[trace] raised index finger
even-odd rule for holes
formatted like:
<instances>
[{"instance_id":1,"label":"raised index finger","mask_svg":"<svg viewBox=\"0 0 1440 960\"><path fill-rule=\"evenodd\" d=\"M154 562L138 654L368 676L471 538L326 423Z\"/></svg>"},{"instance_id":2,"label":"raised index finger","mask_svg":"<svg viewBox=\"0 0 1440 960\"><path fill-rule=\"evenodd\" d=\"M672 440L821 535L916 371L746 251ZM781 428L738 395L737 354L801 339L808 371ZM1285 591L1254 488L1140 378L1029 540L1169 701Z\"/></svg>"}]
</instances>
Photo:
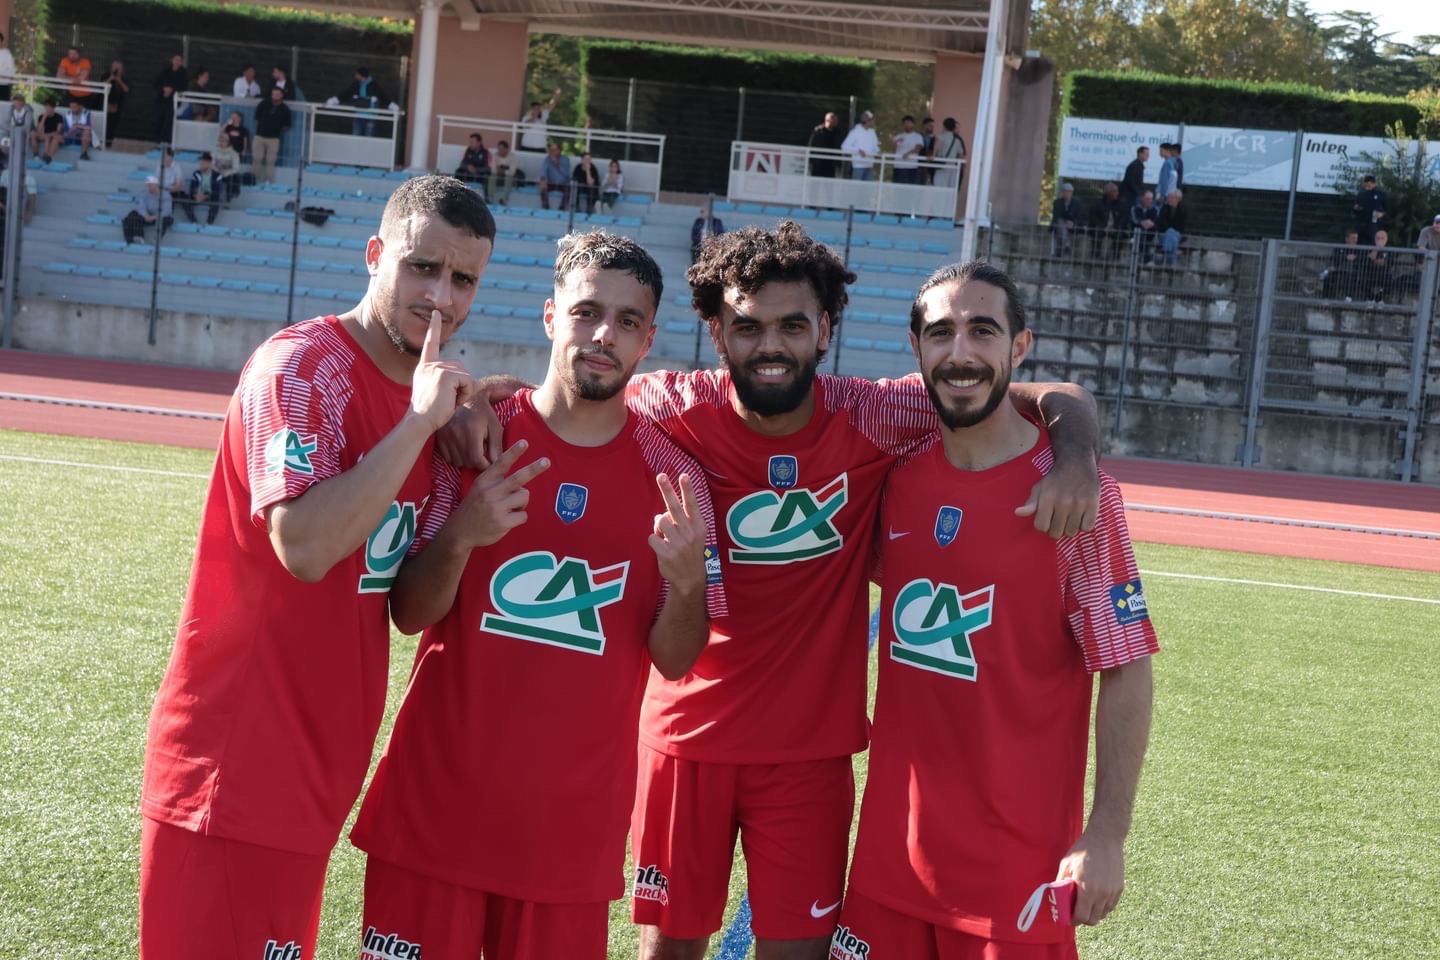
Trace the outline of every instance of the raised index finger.
<instances>
[{"instance_id":1,"label":"raised index finger","mask_svg":"<svg viewBox=\"0 0 1440 960\"><path fill-rule=\"evenodd\" d=\"M669 478L665 473L659 473L656 478L657 484L669 514L674 520L683 517L683 509Z\"/></svg>"},{"instance_id":2,"label":"raised index finger","mask_svg":"<svg viewBox=\"0 0 1440 960\"><path fill-rule=\"evenodd\" d=\"M438 360L441 334L441 312L433 309L430 316L430 324L420 352L420 363L431 363Z\"/></svg>"}]
</instances>

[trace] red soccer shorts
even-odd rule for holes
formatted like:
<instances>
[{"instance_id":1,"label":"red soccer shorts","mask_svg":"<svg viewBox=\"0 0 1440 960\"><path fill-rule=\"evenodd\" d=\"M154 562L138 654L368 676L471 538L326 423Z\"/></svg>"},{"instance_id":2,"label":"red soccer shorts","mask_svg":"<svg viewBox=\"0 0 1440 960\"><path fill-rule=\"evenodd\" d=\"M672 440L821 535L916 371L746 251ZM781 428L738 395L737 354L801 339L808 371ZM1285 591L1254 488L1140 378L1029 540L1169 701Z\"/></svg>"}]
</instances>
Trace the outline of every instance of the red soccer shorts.
<instances>
[{"instance_id":1,"label":"red soccer shorts","mask_svg":"<svg viewBox=\"0 0 1440 960\"><path fill-rule=\"evenodd\" d=\"M674 758L640 744L638 786L632 829L635 875L632 887L632 918L640 924L657 926L664 935L678 939L705 938L719 929L722 923L737 832L743 845L755 936L765 939L790 940L830 936L839 913L854 799L853 773L849 756L779 764L718 764Z\"/></svg>"},{"instance_id":2,"label":"red soccer shorts","mask_svg":"<svg viewBox=\"0 0 1440 960\"><path fill-rule=\"evenodd\" d=\"M360 960L417 960L424 957L514 960L605 960L608 935L608 902L551 904L520 900L439 881L372 857L367 859Z\"/></svg>"},{"instance_id":3,"label":"red soccer shorts","mask_svg":"<svg viewBox=\"0 0 1440 960\"><path fill-rule=\"evenodd\" d=\"M989 940L944 927L898 912L851 890L846 896L839 923L832 940L829 956L832 960L1078 960L1074 939L1059 943L1020 943Z\"/></svg>"},{"instance_id":4,"label":"red soccer shorts","mask_svg":"<svg viewBox=\"0 0 1440 960\"><path fill-rule=\"evenodd\" d=\"M296 853L205 835L144 817L142 824L139 903L140 957L145 960L293 960L313 958L328 856Z\"/></svg>"}]
</instances>

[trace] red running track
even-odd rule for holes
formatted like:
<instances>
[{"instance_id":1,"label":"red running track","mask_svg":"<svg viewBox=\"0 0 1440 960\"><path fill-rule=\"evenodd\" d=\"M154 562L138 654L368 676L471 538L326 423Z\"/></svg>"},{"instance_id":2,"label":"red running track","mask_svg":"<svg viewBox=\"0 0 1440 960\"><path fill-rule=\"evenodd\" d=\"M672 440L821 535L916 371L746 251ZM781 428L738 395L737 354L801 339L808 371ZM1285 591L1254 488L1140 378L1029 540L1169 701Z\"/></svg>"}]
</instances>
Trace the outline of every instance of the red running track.
<instances>
[{"instance_id":1,"label":"red running track","mask_svg":"<svg viewBox=\"0 0 1440 960\"><path fill-rule=\"evenodd\" d=\"M1123 486L1132 536L1140 541L1349 562L1440 572L1440 490L1432 486L1112 457L1103 465ZM219 440L220 420L239 374L0 350L0 393L189 412L215 419L102 409L26 400L0 399L0 428L213 449ZM1431 538L1302 525L1315 524L1424 533ZM1205 513L1270 518L1272 522L1201 515Z\"/></svg>"}]
</instances>

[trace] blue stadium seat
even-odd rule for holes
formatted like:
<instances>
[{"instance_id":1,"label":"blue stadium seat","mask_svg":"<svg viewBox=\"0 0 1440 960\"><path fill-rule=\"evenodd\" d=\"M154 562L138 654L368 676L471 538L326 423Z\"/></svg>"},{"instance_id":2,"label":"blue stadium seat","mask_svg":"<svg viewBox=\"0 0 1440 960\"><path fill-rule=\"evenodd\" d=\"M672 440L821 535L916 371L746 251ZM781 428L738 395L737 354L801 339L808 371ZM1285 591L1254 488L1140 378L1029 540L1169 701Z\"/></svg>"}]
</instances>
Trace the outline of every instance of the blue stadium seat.
<instances>
[{"instance_id":1,"label":"blue stadium seat","mask_svg":"<svg viewBox=\"0 0 1440 960\"><path fill-rule=\"evenodd\" d=\"M309 290L309 296L323 300L332 300L339 299L340 295L339 291L333 288L323 287L311 287Z\"/></svg>"},{"instance_id":2,"label":"blue stadium seat","mask_svg":"<svg viewBox=\"0 0 1440 960\"><path fill-rule=\"evenodd\" d=\"M940 255L949 255L951 251L949 244L933 243L922 243L922 250L926 253L930 253Z\"/></svg>"},{"instance_id":3,"label":"blue stadium seat","mask_svg":"<svg viewBox=\"0 0 1440 960\"><path fill-rule=\"evenodd\" d=\"M200 228L201 235L223 237L230 235L228 229L218 225L208 224Z\"/></svg>"},{"instance_id":4,"label":"blue stadium seat","mask_svg":"<svg viewBox=\"0 0 1440 960\"><path fill-rule=\"evenodd\" d=\"M954 221L948 218L933 218L926 222L925 226L929 229L947 231L954 229Z\"/></svg>"},{"instance_id":5,"label":"blue stadium seat","mask_svg":"<svg viewBox=\"0 0 1440 960\"><path fill-rule=\"evenodd\" d=\"M268 265L268 257L259 255L241 255L239 259L240 264L248 266L259 266L263 267Z\"/></svg>"},{"instance_id":6,"label":"blue stadium seat","mask_svg":"<svg viewBox=\"0 0 1440 960\"><path fill-rule=\"evenodd\" d=\"M258 282L251 282L250 287L251 291L260 293L271 294L278 294L284 292L285 288L275 282L262 281Z\"/></svg>"},{"instance_id":7,"label":"blue stadium seat","mask_svg":"<svg viewBox=\"0 0 1440 960\"><path fill-rule=\"evenodd\" d=\"M756 215L763 214L764 207L759 203L747 202L743 202L736 205L736 209L739 213Z\"/></svg>"},{"instance_id":8,"label":"blue stadium seat","mask_svg":"<svg viewBox=\"0 0 1440 960\"><path fill-rule=\"evenodd\" d=\"M488 276L482 276L479 285L481 289L492 289L497 287L498 282L494 277Z\"/></svg>"},{"instance_id":9,"label":"blue stadium seat","mask_svg":"<svg viewBox=\"0 0 1440 960\"><path fill-rule=\"evenodd\" d=\"M211 276L194 276L190 278L189 285L193 287L212 289L220 287L222 282L222 278Z\"/></svg>"},{"instance_id":10,"label":"blue stadium seat","mask_svg":"<svg viewBox=\"0 0 1440 960\"><path fill-rule=\"evenodd\" d=\"M521 240L529 242L551 243L556 237L548 234L534 233L526 233L521 235Z\"/></svg>"},{"instance_id":11,"label":"blue stadium seat","mask_svg":"<svg viewBox=\"0 0 1440 960\"><path fill-rule=\"evenodd\" d=\"M74 248L94 249L97 245L98 241L87 237L75 237L67 241L66 246Z\"/></svg>"},{"instance_id":12,"label":"blue stadium seat","mask_svg":"<svg viewBox=\"0 0 1440 960\"><path fill-rule=\"evenodd\" d=\"M641 194L624 194L623 201L627 203L639 205L651 205L652 199L649 195Z\"/></svg>"},{"instance_id":13,"label":"blue stadium seat","mask_svg":"<svg viewBox=\"0 0 1440 960\"><path fill-rule=\"evenodd\" d=\"M814 210L809 208L799 207L791 208L790 215L791 219L798 221L808 221L817 219L818 213Z\"/></svg>"},{"instance_id":14,"label":"blue stadium seat","mask_svg":"<svg viewBox=\"0 0 1440 960\"><path fill-rule=\"evenodd\" d=\"M678 320L668 320L663 323L663 331L670 333L689 333L693 334L696 328L696 323L692 321Z\"/></svg>"},{"instance_id":15,"label":"blue stadium seat","mask_svg":"<svg viewBox=\"0 0 1440 960\"><path fill-rule=\"evenodd\" d=\"M911 321L908 316L897 314L884 314L879 317L879 323L887 326L908 327Z\"/></svg>"},{"instance_id":16,"label":"blue stadium seat","mask_svg":"<svg viewBox=\"0 0 1440 960\"><path fill-rule=\"evenodd\" d=\"M239 255L225 251L216 251L211 253L210 259L214 262L230 264L237 263L239 259Z\"/></svg>"},{"instance_id":17,"label":"blue stadium seat","mask_svg":"<svg viewBox=\"0 0 1440 960\"><path fill-rule=\"evenodd\" d=\"M43 268L43 272L56 274L73 275L75 272L75 265L67 262L59 261L46 262Z\"/></svg>"},{"instance_id":18,"label":"blue stadium seat","mask_svg":"<svg viewBox=\"0 0 1440 960\"><path fill-rule=\"evenodd\" d=\"M188 274L169 272L162 271L159 275L159 282L164 285L169 286L187 286L191 278Z\"/></svg>"},{"instance_id":19,"label":"blue stadium seat","mask_svg":"<svg viewBox=\"0 0 1440 960\"><path fill-rule=\"evenodd\" d=\"M905 239L898 239L894 241L894 249L898 251L917 253L921 251L920 244L916 241Z\"/></svg>"},{"instance_id":20,"label":"blue stadium seat","mask_svg":"<svg viewBox=\"0 0 1440 960\"><path fill-rule=\"evenodd\" d=\"M714 213L733 212L736 208L734 203L727 200L716 200L713 206Z\"/></svg>"},{"instance_id":21,"label":"blue stadium seat","mask_svg":"<svg viewBox=\"0 0 1440 960\"><path fill-rule=\"evenodd\" d=\"M837 222L842 222L846 220L846 214L841 211L825 209L827 210L820 210L817 215L819 220Z\"/></svg>"},{"instance_id":22,"label":"blue stadium seat","mask_svg":"<svg viewBox=\"0 0 1440 960\"><path fill-rule=\"evenodd\" d=\"M531 218L538 219L559 220L564 218L567 215L561 210L538 208L531 211Z\"/></svg>"},{"instance_id":23,"label":"blue stadium seat","mask_svg":"<svg viewBox=\"0 0 1440 960\"><path fill-rule=\"evenodd\" d=\"M102 226L120 226L120 218L106 214L94 214L86 217L86 224Z\"/></svg>"},{"instance_id":24,"label":"blue stadium seat","mask_svg":"<svg viewBox=\"0 0 1440 960\"><path fill-rule=\"evenodd\" d=\"M306 169L311 172L318 173L329 173L333 171L333 166L329 164L312 162L307 165Z\"/></svg>"},{"instance_id":25,"label":"blue stadium seat","mask_svg":"<svg viewBox=\"0 0 1440 960\"><path fill-rule=\"evenodd\" d=\"M367 241L356 238L341 238L340 245L341 249L354 250L364 250L367 246Z\"/></svg>"},{"instance_id":26,"label":"blue stadium seat","mask_svg":"<svg viewBox=\"0 0 1440 960\"><path fill-rule=\"evenodd\" d=\"M375 168L362 168L358 171L358 175L365 178L380 179L384 177L387 171Z\"/></svg>"},{"instance_id":27,"label":"blue stadium seat","mask_svg":"<svg viewBox=\"0 0 1440 960\"><path fill-rule=\"evenodd\" d=\"M227 278L221 281L220 287L226 290L238 292L245 292L251 290L251 285L249 281L236 278Z\"/></svg>"},{"instance_id":28,"label":"blue stadium seat","mask_svg":"<svg viewBox=\"0 0 1440 960\"><path fill-rule=\"evenodd\" d=\"M103 270L102 275L105 279L126 280L130 280L131 271L127 269L110 267Z\"/></svg>"},{"instance_id":29,"label":"blue stadium seat","mask_svg":"<svg viewBox=\"0 0 1440 960\"><path fill-rule=\"evenodd\" d=\"M526 285L523 281L503 279L498 281L497 285L498 289L513 292L526 292Z\"/></svg>"},{"instance_id":30,"label":"blue stadium seat","mask_svg":"<svg viewBox=\"0 0 1440 960\"><path fill-rule=\"evenodd\" d=\"M894 249L894 243L886 238L866 238L865 246L875 249Z\"/></svg>"},{"instance_id":31,"label":"blue stadium seat","mask_svg":"<svg viewBox=\"0 0 1440 960\"><path fill-rule=\"evenodd\" d=\"M521 236L520 232L505 230L497 230L496 235L496 240L519 240Z\"/></svg>"},{"instance_id":32,"label":"blue stadium seat","mask_svg":"<svg viewBox=\"0 0 1440 960\"><path fill-rule=\"evenodd\" d=\"M913 301L914 297L914 292L908 289L896 288L886 288L884 294L887 298L908 301Z\"/></svg>"},{"instance_id":33,"label":"blue stadium seat","mask_svg":"<svg viewBox=\"0 0 1440 960\"><path fill-rule=\"evenodd\" d=\"M185 234L198 235L200 232L200 225L184 222L173 224L172 231L178 234Z\"/></svg>"},{"instance_id":34,"label":"blue stadium seat","mask_svg":"<svg viewBox=\"0 0 1440 960\"><path fill-rule=\"evenodd\" d=\"M179 255L184 259L202 261L208 261L210 258L208 251L197 248L182 248Z\"/></svg>"},{"instance_id":35,"label":"blue stadium seat","mask_svg":"<svg viewBox=\"0 0 1440 960\"><path fill-rule=\"evenodd\" d=\"M857 322L877 323L880 322L881 315L875 311L863 310L850 310L845 315L846 319L851 319Z\"/></svg>"},{"instance_id":36,"label":"blue stadium seat","mask_svg":"<svg viewBox=\"0 0 1440 960\"><path fill-rule=\"evenodd\" d=\"M872 221L872 216L870 212L856 210L854 213L854 223L859 224L870 224Z\"/></svg>"},{"instance_id":37,"label":"blue stadium seat","mask_svg":"<svg viewBox=\"0 0 1440 960\"><path fill-rule=\"evenodd\" d=\"M907 342L899 340L878 340L874 343L876 349L883 352L898 353L902 354L911 352L909 344Z\"/></svg>"},{"instance_id":38,"label":"blue stadium seat","mask_svg":"<svg viewBox=\"0 0 1440 960\"><path fill-rule=\"evenodd\" d=\"M763 214L784 217L788 217L791 211L789 206L775 205L765 205L763 208Z\"/></svg>"},{"instance_id":39,"label":"blue stadium seat","mask_svg":"<svg viewBox=\"0 0 1440 960\"><path fill-rule=\"evenodd\" d=\"M483 306L483 313L488 316L503 317L509 317L514 315L514 308L508 305L498 304L487 304Z\"/></svg>"},{"instance_id":40,"label":"blue stadium seat","mask_svg":"<svg viewBox=\"0 0 1440 960\"><path fill-rule=\"evenodd\" d=\"M885 296L884 289L878 286L861 284L857 284L852 289L855 295L880 298Z\"/></svg>"},{"instance_id":41,"label":"blue stadium seat","mask_svg":"<svg viewBox=\"0 0 1440 960\"><path fill-rule=\"evenodd\" d=\"M525 292L530 293L548 296L552 293L554 288L552 283L532 282L525 282Z\"/></svg>"},{"instance_id":42,"label":"blue stadium seat","mask_svg":"<svg viewBox=\"0 0 1440 960\"><path fill-rule=\"evenodd\" d=\"M308 235L306 238L311 245L322 248L339 249L341 245L340 238L325 236Z\"/></svg>"},{"instance_id":43,"label":"blue stadium seat","mask_svg":"<svg viewBox=\"0 0 1440 960\"><path fill-rule=\"evenodd\" d=\"M900 226L908 228L923 228L926 224L926 220L919 217L905 217L900 220Z\"/></svg>"},{"instance_id":44,"label":"blue stadium seat","mask_svg":"<svg viewBox=\"0 0 1440 960\"><path fill-rule=\"evenodd\" d=\"M615 224L616 217L606 214L594 214L590 216L589 221L593 225L606 226Z\"/></svg>"},{"instance_id":45,"label":"blue stadium seat","mask_svg":"<svg viewBox=\"0 0 1440 960\"><path fill-rule=\"evenodd\" d=\"M862 350L870 350L874 348L875 344L873 340L867 338L853 337L844 337L842 342L845 349Z\"/></svg>"},{"instance_id":46,"label":"blue stadium seat","mask_svg":"<svg viewBox=\"0 0 1440 960\"><path fill-rule=\"evenodd\" d=\"M892 214L875 213L871 218L871 222L877 225L898 225L899 221L899 217Z\"/></svg>"},{"instance_id":47,"label":"blue stadium seat","mask_svg":"<svg viewBox=\"0 0 1440 960\"><path fill-rule=\"evenodd\" d=\"M641 227L643 222L639 216L620 216L616 218L616 224L620 226L637 227Z\"/></svg>"},{"instance_id":48,"label":"blue stadium seat","mask_svg":"<svg viewBox=\"0 0 1440 960\"><path fill-rule=\"evenodd\" d=\"M524 254L517 254L510 257L510 263L521 266L534 266L539 265L540 261L535 256Z\"/></svg>"}]
</instances>

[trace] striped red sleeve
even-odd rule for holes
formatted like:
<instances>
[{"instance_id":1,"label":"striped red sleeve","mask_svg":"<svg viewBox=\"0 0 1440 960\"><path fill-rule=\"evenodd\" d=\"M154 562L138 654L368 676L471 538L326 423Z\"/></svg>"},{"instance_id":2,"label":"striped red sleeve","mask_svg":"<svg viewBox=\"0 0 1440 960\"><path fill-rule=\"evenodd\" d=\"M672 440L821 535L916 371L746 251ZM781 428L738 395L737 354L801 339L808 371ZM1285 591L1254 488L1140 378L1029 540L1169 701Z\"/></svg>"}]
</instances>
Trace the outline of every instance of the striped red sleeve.
<instances>
[{"instance_id":1,"label":"striped red sleeve","mask_svg":"<svg viewBox=\"0 0 1440 960\"><path fill-rule=\"evenodd\" d=\"M1158 652L1158 641L1150 616L1124 516L1124 506L1119 484L1102 472L1099 515L1093 530L1060 540L1057 546L1062 597L1072 634L1081 647L1085 668L1092 673L1116 667Z\"/></svg>"},{"instance_id":2,"label":"striped red sleeve","mask_svg":"<svg viewBox=\"0 0 1440 960\"><path fill-rule=\"evenodd\" d=\"M336 339L332 340L323 332L313 337L273 340L263 345L248 363L239 385L241 418L244 431L247 482L251 493L251 519L263 528L265 509L276 503L298 497L312 485L342 472L342 457L346 441L342 417L354 391L349 375L353 355Z\"/></svg>"},{"instance_id":3,"label":"striped red sleeve","mask_svg":"<svg viewBox=\"0 0 1440 960\"><path fill-rule=\"evenodd\" d=\"M433 453L431 463L431 493L423 511L417 534L407 554L412 557L417 554L436 537L468 491L479 471L468 469L462 470L447 463L437 450ZM502 427L508 425L519 409L518 399L511 397L495 406L494 411Z\"/></svg>"},{"instance_id":4,"label":"striped red sleeve","mask_svg":"<svg viewBox=\"0 0 1440 960\"><path fill-rule=\"evenodd\" d=\"M940 422L920 375L915 373L896 380L869 381L859 378L823 377L827 404L833 411L843 408L849 411L853 425L882 452L892 456L906 456L917 452L935 438Z\"/></svg>"},{"instance_id":5,"label":"striped red sleeve","mask_svg":"<svg viewBox=\"0 0 1440 960\"><path fill-rule=\"evenodd\" d=\"M637 426L636 437L645 461L655 474L665 473L678 490L678 479L681 474L688 474L694 487L697 503L706 527L705 555L706 571L706 613L711 620L728 615L728 603L724 588L723 573L716 535L714 504L705 473L698 463L680 450L653 424L643 421ZM657 618L668 594L668 582L663 582L661 595L656 607Z\"/></svg>"},{"instance_id":6,"label":"striped red sleeve","mask_svg":"<svg viewBox=\"0 0 1440 960\"><path fill-rule=\"evenodd\" d=\"M634 413L664 428L664 422L680 416L693 407L701 405L722 405L728 402L728 388L720 372L713 370L682 372L661 370L633 377L627 386L625 394L626 405Z\"/></svg>"}]
</instances>

